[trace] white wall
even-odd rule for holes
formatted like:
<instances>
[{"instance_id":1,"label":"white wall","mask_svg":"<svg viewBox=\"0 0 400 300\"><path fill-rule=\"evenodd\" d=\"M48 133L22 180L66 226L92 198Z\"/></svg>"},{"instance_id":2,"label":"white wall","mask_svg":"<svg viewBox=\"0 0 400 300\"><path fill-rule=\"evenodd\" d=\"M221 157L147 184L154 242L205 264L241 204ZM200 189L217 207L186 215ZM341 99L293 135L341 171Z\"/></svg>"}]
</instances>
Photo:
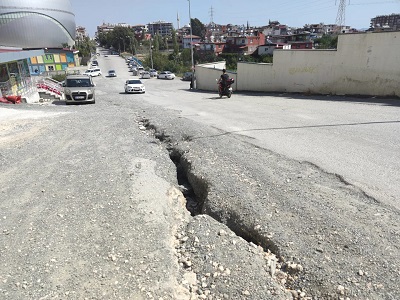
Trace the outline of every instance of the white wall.
<instances>
[{"instance_id":1,"label":"white wall","mask_svg":"<svg viewBox=\"0 0 400 300\"><path fill-rule=\"evenodd\" d=\"M207 64L197 65L195 69L196 75L196 88L202 90L209 90L213 91L213 90L217 91L218 89L217 85L217 81L220 77L222 73L222 68L223 70L226 66L225 60L221 62L211 63ZM235 82L232 87L236 91L237 78L236 74L228 71L228 75L235 80Z\"/></svg>"},{"instance_id":2,"label":"white wall","mask_svg":"<svg viewBox=\"0 0 400 300\"><path fill-rule=\"evenodd\" d=\"M339 35L338 50L274 50L274 64L238 63L237 73L234 77L237 90L244 91L287 92L302 92L320 94L392 96L400 96L400 31L395 32L385 32L350 34ZM197 81L197 88L207 90L215 90L215 77L219 78L222 68L221 63L206 64L212 66L211 70L205 65L196 65Z\"/></svg>"}]
</instances>

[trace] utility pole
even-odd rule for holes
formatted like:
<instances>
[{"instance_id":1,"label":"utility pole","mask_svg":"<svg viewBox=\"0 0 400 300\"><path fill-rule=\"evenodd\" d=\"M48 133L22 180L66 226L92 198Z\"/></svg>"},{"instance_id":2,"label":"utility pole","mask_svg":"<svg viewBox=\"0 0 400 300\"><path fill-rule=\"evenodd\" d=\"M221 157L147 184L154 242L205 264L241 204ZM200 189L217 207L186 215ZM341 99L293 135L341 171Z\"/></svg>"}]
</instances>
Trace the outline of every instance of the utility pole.
<instances>
[{"instance_id":1,"label":"utility pole","mask_svg":"<svg viewBox=\"0 0 400 300\"><path fill-rule=\"evenodd\" d=\"M191 87L194 88L195 88L195 68L194 64L193 47L193 35L192 28L191 15L190 0L188 0L189 4L189 16L190 34L190 41L191 59L192 79L191 83Z\"/></svg>"},{"instance_id":2,"label":"utility pole","mask_svg":"<svg viewBox=\"0 0 400 300\"><path fill-rule=\"evenodd\" d=\"M152 38L150 38L150 49L149 49L150 51L151 65L152 70L154 68L153 63L153 49L152 42Z\"/></svg>"},{"instance_id":3,"label":"utility pole","mask_svg":"<svg viewBox=\"0 0 400 300\"><path fill-rule=\"evenodd\" d=\"M211 5L210 12L210 23L213 24L214 22L214 11L212 6Z\"/></svg>"},{"instance_id":4,"label":"utility pole","mask_svg":"<svg viewBox=\"0 0 400 300\"><path fill-rule=\"evenodd\" d=\"M336 24L337 28L336 29L337 33L341 33L342 29L345 25L345 14L346 4L346 0L338 0L340 1L337 15L336 20ZM349 0L349 4L350 4L350 0ZM335 5L337 2L336 0Z\"/></svg>"}]
</instances>

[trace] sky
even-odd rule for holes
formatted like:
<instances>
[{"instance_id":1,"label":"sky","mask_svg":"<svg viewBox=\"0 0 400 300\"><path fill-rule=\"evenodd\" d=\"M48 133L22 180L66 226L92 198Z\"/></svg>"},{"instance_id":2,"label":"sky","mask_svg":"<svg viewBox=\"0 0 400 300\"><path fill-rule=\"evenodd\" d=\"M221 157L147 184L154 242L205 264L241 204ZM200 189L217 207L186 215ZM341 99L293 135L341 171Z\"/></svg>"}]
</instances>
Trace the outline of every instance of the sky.
<instances>
[{"instance_id":1,"label":"sky","mask_svg":"<svg viewBox=\"0 0 400 300\"><path fill-rule=\"evenodd\" d=\"M302 27L306 24L322 23L327 24L335 24L341 0L218 0L177 0L70 0L75 16L76 25L85 27L90 37L94 37L97 26L106 23L126 23L131 25L146 24L158 21L164 21L173 23L174 29L178 27L178 15L180 20L179 27L189 24L189 10L191 18L198 18L204 25L209 23L242 25L259 26L267 25L269 21L277 21L292 27ZM346 5L345 12L345 25L358 29L369 28L371 18L381 15L400 14L400 0L345 0Z\"/></svg>"}]
</instances>

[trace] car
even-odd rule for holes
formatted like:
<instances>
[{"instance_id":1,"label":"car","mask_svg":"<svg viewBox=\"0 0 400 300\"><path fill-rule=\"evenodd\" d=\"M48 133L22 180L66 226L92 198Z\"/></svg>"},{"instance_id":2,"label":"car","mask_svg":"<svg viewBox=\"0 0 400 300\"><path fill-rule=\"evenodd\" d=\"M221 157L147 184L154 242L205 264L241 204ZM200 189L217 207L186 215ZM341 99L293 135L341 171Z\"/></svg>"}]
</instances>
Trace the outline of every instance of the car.
<instances>
[{"instance_id":1,"label":"car","mask_svg":"<svg viewBox=\"0 0 400 300\"><path fill-rule=\"evenodd\" d=\"M160 72L157 76L158 79L168 79L173 80L175 78L175 74L169 71L162 71L164 72Z\"/></svg>"},{"instance_id":2,"label":"car","mask_svg":"<svg viewBox=\"0 0 400 300\"><path fill-rule=\"evenodd\" d=\"M193 73L191 72L185 72L182 77L182 80L185 81L191 81L192 79Z\"/></svg>"},{"instance_id":3,"label":"car","mask_svg":"<svg viewBox=\"0 0 400 300\"><path fill-rule=\"evenodd\" d=\"M155 77L159 74L158 73L155 69L150 69L150 71L149 72L151 77Z\"/></svg>"},{"instance_id":4,"label":"car","mask_svg":"<svg viewBox=\"0 0 400 300\"><path fill-rule=\"evenodd\" d=\"M130 80L126 80L124 88L125 89L125 93L145 93L145 87L141 80L139 79L128 79Z\"/></svg>"},{"instance_id":5,"label":"car","mask_svg":"<svg viewBox=\"0 0 400 300\"><path fill-rule=\"evenodd\" d=\"M87 75L67 75L67 76L63 84L64 90L64 94L65 100L67 105L77 103L90 103L95 104L95 85L92 80L92 77Z\"/></svg>"},{"instance_id":6,"label":"car","mask_svg":"<svg viewBox=\"0 0 400 300\"><path fill-rule=\"evenodd\" d=\"M102 75L101 70L100 68L92 68L87 70L82 74L88 75L92 77L96 76L100 76Z\"/></svg>"},{"instance_id":7,"label":"car","mask_svg":"<svg viewBox=\"0 0 400 300\"><path fill-rule=\"evenodd\" d=\"M116 77L117 76L115 70L109 70L108 73L108 77Z\"/></svg>"},{"instance_id":8,"label":"car","mask_svg":"<svg viewBox=\"0 0 400 300\"><path fill-rule=\"evenodd\" d=\"M150 72L146 71L145 71L141 73L141 78L144 79L150 79L151 77Z\"/></svg>"},{"instance_id":9,"label":"car","mask_svg":"<svg viewBox=\"0 0 400 300\"><path fill-rule=\"evenodd\" d=\"M94 67L98 67L99 63L98 65L98 61L94 60L91 62L91 66Z\"/></svg>"}]
</instances>

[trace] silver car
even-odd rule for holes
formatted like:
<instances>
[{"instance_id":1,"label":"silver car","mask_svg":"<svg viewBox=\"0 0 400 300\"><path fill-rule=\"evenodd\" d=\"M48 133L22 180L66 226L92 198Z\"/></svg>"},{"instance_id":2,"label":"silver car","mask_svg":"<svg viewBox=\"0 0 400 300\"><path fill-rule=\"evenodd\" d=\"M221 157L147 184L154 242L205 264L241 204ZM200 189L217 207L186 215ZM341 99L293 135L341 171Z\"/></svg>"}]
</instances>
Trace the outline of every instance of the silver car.
<instances>
[{"instance_id":1,"label":"silver car","mask_svg":"<svg viewBox=\"0 0 400 300\"><path fill-rule=\"evenodd\" d=\"M117 76L115 70L109 70L108 73L108 77L116 77Z\"/></svg>"},{"instance_id":2,"label":"silver car","mask_svg":"<svg viewBox=\"0 0 400 300\"><path fill-rule=\"evenodd\" d=\"M95 85L92 80L92 77L87 75L68 75L65 80L63 85L64 89L64 94L65 100L67 105L75 103L95 103Z\"/></svg>"},{"instance_id":3,"label":"silver car","mask_svg":"<svg viewBox=\"0 0 400 300\"><path fill-rule=\"evenodd\" d=\"M150 74L151 77L155 77L159 74L158 73L155 69L150 69L149 73L150 71Z\"/></svg>"}]
</instances>

